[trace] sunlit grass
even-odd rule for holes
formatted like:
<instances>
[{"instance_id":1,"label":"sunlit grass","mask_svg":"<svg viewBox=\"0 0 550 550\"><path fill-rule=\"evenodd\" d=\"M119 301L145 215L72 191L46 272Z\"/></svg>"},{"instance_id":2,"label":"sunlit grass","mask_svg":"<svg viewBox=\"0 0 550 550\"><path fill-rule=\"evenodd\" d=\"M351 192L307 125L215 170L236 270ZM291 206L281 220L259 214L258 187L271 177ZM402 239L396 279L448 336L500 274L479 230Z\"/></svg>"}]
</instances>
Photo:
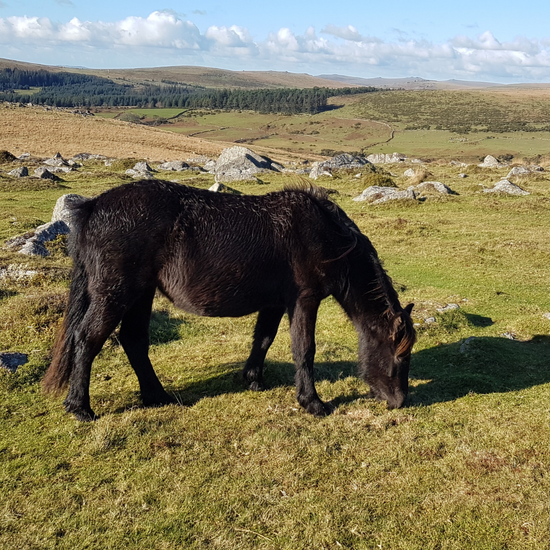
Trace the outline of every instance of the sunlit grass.
<instances>
[{"instance_id":1,"label":"sunlit grass","mask_svg":"<svg viewBox=\"0 0 550 550\"><path fill-rule=\"evenodd\" d=\"M327 298L320 309L317 327L316 375L319 395L336 407L333 415L319 420L302 411L295 398L287 317L267 357L265 393L248 392L238 377L250 348L255 316L236 319L197 318L174 308L164 297L156 297L151 325L151 359L162 382L181 404L154 409L141 409L137 380L114 333L94 363L91 384L92 406L101 418L90 424L79 423L63 411L62 399L42 395L40 386L68 287L69 260L59 252L46 259L28 259L6 250L0 252L0 266L27 264L42 274L23 283L5 280L0 283L0 348L29 353L29 363L13 374L0 370L0 546L7 549L154 548L307 549L548 548L550 517L547 504L550 491L550 321L542 315L550 311L548 260L550 249L550 180L543 174L520 182L532 194L523 198L482 194L507 171L469 168L469 178L458 178L462 168L433 163L428 167L434 179L448 184L458 195L374 206L351 200L365 185L352 175L317 181L339 192L332 195L373 241L404 303L415 302L413 314L419 333L411 364L409 402L404 409L391 411L367 398L368 387L354 376L358 336L335 301ZM123 166L90 165L66 178L60 188L17 191L0 189L0 236L5 239L49 220L55 200L67 191L91 196L125 180ZM266 184L235 183L231 186L248 193L267 193L294 181L292 174L265 177ZM213 181L212 175L182 175L178 178L207 188ZM392 167L397 185L407 188L403 167ZM460 309L438 312L449 303L457 303Z\"/></svg>"}]
</instances>

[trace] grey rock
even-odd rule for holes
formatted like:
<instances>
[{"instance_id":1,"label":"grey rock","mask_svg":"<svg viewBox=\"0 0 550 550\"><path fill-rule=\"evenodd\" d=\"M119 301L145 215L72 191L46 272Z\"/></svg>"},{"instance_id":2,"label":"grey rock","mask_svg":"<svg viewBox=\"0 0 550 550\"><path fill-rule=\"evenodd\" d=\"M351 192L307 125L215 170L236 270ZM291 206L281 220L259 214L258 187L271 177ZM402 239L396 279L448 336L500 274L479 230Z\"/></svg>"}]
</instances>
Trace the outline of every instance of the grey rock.
<instances>
[{"instance_id":1,"label":"grey rock","mask_svg":"<svg viewBox=\"0 0 550 550\"><path fill-rule=\"evenodd\" d=\"M87 200L87 198L77 194L66 194L57 199L52 215L51 222L62 220L69 228L69 230L73 230L74 226L74 208Z\"/></svg>"},{"instance_id":2,"label":"grey rock","mask_svg":"<svg viewBox=\"0 0 550 550\"><path fill-rule=\"evenodd\" d=\"M152 168L148 164L148 163L144 161L139 161L141 162L136 163L133 168L125 171L125 174L131 176L136 179L154 179L153 172Z\"/></svg>"},{"instance_id":3,"label":"grey rock","mask_svg":"<svg viewBox=\"0 0 550 550\"><path fill-rule=\"evenodd\" d=\"M398 163L405 162L407 159L406 155L399 153L395 152L391 154L385 154L381 153L377 154L372 154L366 157L368 161L374 164L379 164Z\"/></svg>"},{"instance_id":4,"label":"grey rock","mask_svg":"<svg viewBox=\"0 0 550 550\"><path fill-rule=\"evenodd\" d=\"M45 164L49 166L58 167L68 166L68 162L63 159L63 158L59 152L53 157L45 160L44 163Z\"/></svg>"},{"instance_id":5,"label":"grey rock","mask_svg":"<svg viewBox=\"0 0 550 550\"><path fill-rule=\"evenodd\" d=\"M133 170L137 171L138 172L153 172L153 170L148 164L146 161L140 161L134 165Z\"/></svg>"},{"instance_id":6,"label":"grey rock","mask_svg":"<svg viewBox=\"0 0 550 550\"><path fill-rule=\"evenodd\" d=\"M67 224L61 220L47 223L37 227L32 236L28 238L23 246L18 252L22 254L40 256L44 257L49 255L49 252L44 245L44 243L51 241L58 237L60 235L68 234L70 230Z\"/></svg>"},{"instance_id":7,"label":"grey rock","mask_svg":"<svg viewBox=\"0 0 550 550\"><path fill-rule=\"evenodd\" d=\"M0 355L0 368L4 368L12 373L16 372L18 367L23 365L28 362L28 355L23 353L13 352L2 352Z\"/></svg>"},{"instance_id":8,"label":"grey rock","mask_svg":"<svg viewBox=\"0 0 550 550\"><path fill-rule=\"evenodd\" d=\"M412 168L408 168L404 173L403 176L408 177L413 177L416 175L416 171Z\"/></svg>"},{"instance_id":9,"label":"grey rock","mask_svg":"<svg viewBox=\"0 0 550 550\"><path fill-rule=\"evenodd\" d=\"M106 160L107 158L106 156L98 154L82 153L80 153L73 156L72 159L76 161L97 160Z\"/></svg>"},{"instance_id":10,"label":"grey rock","mask_svg":"<svg viewBox=\"0 0 550 550\"><path fill-rule=\"evenodd\" d=\"M425 324L431 324L436 323L436 318L434 317L429 317L424 320Z\"/></svg>"},{"instance_id":11,"label":"grey rock","mask_svg":"<svg viewBox=\"0 0 550 550\"><path fill-rule=\"evenodd\" d=\"M234 181L257 181L256 175L270 171L278 171L273 168L273 162L269 158L261 156L244 147L239 146L235 146L230 148L224 149L215 164L209 171L215 175L215 181L219 183L226 183Z\"/></svg>"},{"instance_id":12,"label":"grey rock","mask_svg":"<svg viewBox=\"0 0 550 550\"><path fill-rule=\"evenodd\" d=\"M49 171L49 169L43 166L38 168L34 171L34 176L35 176L41 179L48 179L54 181L58 181L59 179L56 175Z\"/></svg>"},{"instance_id":13,"label":"grey rock","mask_svg":"<svg viewBox=\"0 0 550 550\"><path fill-rule=\"evenodd\" d=\"M49 256L49 252L43 243L30 239L25 242L22 248L18 252L22 254L29 256L37 256L44 257Z\"/></svg>"},{"instance_id":14,"label":"grey rock","mask_svg":"<svg viewBox=\"0 0 550 550\"><path fill-rule=\"evenodd\" d=\"M512 332L505 332L500 335L500 336L504 338L506 338L510 340L516 340L517 338L516 334Z\"/></svg>"},{"instance_id":15,"label":"grey rock","mask_svg":"<svg viewBox=\"0 0 550 550\"><path fill-rule=\"evenodd\" d=\"M239 195L243 194L239 191L225 185L221 183L214 183L209 189L209 191L221 193L225 193Z\"/></svg>"},{"instance_id":16,"label":"grey rock","mask_svg":"<svg viewBox=\"0 0 550 550\"><path fill-rule=\"evenodd\" d=\"M524 190L518 186L506 179L502 179L494 185L493 189L483 189L484 192L489 193L504 193L514 195L529 195L530 193Z\"/></svg>"},{"instance_id":17,"label":"grey rock","mask_svg":"<svg viewBox=\"0 0 550 550\"><path fill-rule=\"evenodd\" d=\"M461 178L467 178L468 176L468 175L464 173L460 173L457 175Z\"/></svg>"},{"instance_id":18,"label":"grey rock","mask_svg":"<svg viewBox=\"0 0 550 550\"><path fill-rule=\"evenodd\" d=\"M416 199L416 192L411 188L404 190L391 187L371 186L363 191L361 194L353 199L355 201L368 201L374 204L379 204L391 200Z\"/></svg>"},{"instance_id":19,"label":"grey rock","mask_svg":"<svg viewBox=\"0 0 550 550\"><path fill-rule=\"evenodd\" d=\"M487 155L484 159L482 163L478 164L479 167L486 168L500 168L505 167L508 165L504 163L500 163L495 157L491 155Z\"/></svg>"},{"instance_id":20,"label":"grey rock","mask_svg":"<svg viewBox=\"0 0 550 550\"><path fill-rule=\"evenodd\" d=\"M150 180L155 179L153 174L149 172L143 172L132 169L125 170L125 174L131 176L136 179L143 179Z\"/></svg>"},{"instance_id":21,"label":"grey rock","mask_svg":"<svg viewBox=\"0 0 550 550\"><path fill-rule=\"evenodd\" d=\"M543 314L543 318L547 318L546 319L550 320L550 312L545 313Z\"/></svg>"},{"instance_id":22,"label":"grey rock","mask_svg":"<svg viewBox=\"0 0 550 550\"><path fill-rule=\"evenodd\" d=\"M438 308L437 311L440 313L444 313L448 311L459 309L461 307L457 304L455 303L452 303L448 304L442 308Z\"/></svg>"},{"instance_id":23,"label":"grey rock","mask_svg":"<svg viewBox=\"0 0 550 550\"><path fill-rule=\"evenodd\" d=\"M64 173L68 173L74 170L73 166L68 165L66 166L57 166L49 167L48 170L50 173L55 174Z\"/></svg>"},{"instance_id":24,"label":"grey rock","mask_svg":"<svg viewBox=\"0 0 550 550\"><path fill-rule=\"evenodd\" d=\"M372 163L362 156L356 156L346 153L344 153L323 161L315 162L312 165L309 176L310 178L315 180L321 176L332 176L335 171L346 169L360 169L365 167L369 167L370 171L374 171Z\"/></svg>"},{"instance_id":25,"label":"grey rock","mask_svg":"<svg viewBox=\"0 0 550 550\"><path fill-rule=\"evenodd\" d=\"M7 174L13 177L26 177L29 175L28 168L24 166L13 169L9 172Z\"/></svg>"},{"instance_id":26,"label":"grey rock","mask_svg":"<svg viewBox=\"0 0 550 550\"><path fill-rule=\"evenodd\" d=\"M509 178L515 176L523 176L531 174L532 172L529 168L523 165L519 165L512 168L507 175L506 178Z\"/></svg>"},{"instance_id":27,"label":"grey rock","mask_svg":"<svg viewBox=\"0 0 550 550\"><path fill-rule=\"evenodd\" d=\"M158 170L171 171L184 171L189 169L189 164L183 161L171 161L160 164L157 167Z\"/></svg>"},{"instance_id":28,"label":"grey rock","mask_svg":"<svg viewBox=\"0 0 550 550\"><path fill-rule=\"evenodd\" d=\"M452 194L452 190L446 185L436 181L426 181L421 183L415 187L415 191L421 193L427 191L434 191L438 192L442 194Z\"/></svg>"},{"instance_id":29,"label":"grey rock","mask_svg":"<svg viewBox=\"0 0 550 550\"><path fill-rule=\"evenodd\" d=\"M26 160L30 158L31 157L30 153L23 153L17 157L19 161L20 160Z\"/></svg>"},{"instance_id":30,"label":"grey rock","mask_svg":"<svg viewBox=\"0 0 550 550\"><path fill-rule=\"evenodd\" d=\"M311 170L309 170L309 177L312 179L317 180L318 178L323 176L328 177L333 177L332 172L324 167L322 162L314 162L312 165Z\"/></svg>"}]
</instances>

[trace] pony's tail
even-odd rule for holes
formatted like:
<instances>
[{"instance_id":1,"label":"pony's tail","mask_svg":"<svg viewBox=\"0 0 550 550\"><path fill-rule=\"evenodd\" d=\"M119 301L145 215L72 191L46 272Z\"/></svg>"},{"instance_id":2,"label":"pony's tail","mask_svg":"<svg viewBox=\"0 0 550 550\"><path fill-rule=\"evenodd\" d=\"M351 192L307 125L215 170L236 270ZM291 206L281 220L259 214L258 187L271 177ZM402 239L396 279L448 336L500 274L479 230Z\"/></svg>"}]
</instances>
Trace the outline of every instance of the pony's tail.
<instances>
[{"instance_id":1,"label":"pony's tail","mask_svg":"<svg viewBox=\"0 0 550 550\"><path fill-rule=\"evenodd\" d=\"M74 366L74 360L76 348L76 336L81 327L90 302L88 291L88 274L80 250L83 239L83 227L92 212L94 201L88 201L74 208L76 219L69 238L69 250L73 260L72 280L69 294L69 298L61 328L57 335L53 350L53 355L51 363L45 374L42 384L43 390L48 393L58 394L68 385Z\"/></svg>"}]
</instances>

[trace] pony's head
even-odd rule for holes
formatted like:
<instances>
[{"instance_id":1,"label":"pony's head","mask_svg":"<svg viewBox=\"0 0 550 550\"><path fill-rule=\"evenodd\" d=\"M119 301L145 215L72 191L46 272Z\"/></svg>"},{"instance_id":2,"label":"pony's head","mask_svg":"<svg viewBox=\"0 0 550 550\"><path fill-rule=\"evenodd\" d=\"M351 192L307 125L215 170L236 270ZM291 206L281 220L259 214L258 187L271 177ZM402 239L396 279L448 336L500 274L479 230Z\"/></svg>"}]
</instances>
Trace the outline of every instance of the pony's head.
<instances>
[{"instance_id":1,"label":"pony's head","mask_svg":"<svg viewBox=\"0 0 550 550\"><path fill-rule=\"evenodd\" d=\"M410 315L414 304L410 304L398 312L387 314L386 320L389 326L372 331L362 343L363 347L360 364L362 378L370 385L370 396L381 402L386 401L389 409L399 408L404 405L408 392L408 380L411 352L416 339L416 335Z\"/></svg>"}]
</instances>

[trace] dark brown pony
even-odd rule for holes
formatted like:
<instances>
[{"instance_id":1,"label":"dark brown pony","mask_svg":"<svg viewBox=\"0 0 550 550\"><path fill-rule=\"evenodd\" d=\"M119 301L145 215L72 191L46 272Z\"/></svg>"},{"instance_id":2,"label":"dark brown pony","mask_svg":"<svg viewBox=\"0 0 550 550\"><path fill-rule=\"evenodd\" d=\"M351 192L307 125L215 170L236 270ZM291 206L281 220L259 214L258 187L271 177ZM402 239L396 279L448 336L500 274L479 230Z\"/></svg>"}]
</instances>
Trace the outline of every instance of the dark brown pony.
<instances>
[{"instance_id":1,"label":"dark brown pony","mask_svg":"<svg viewBox=\"0 0 550 550\"><path fill-rule=\"evenodd\" d=\"M121 323L119 339L138 378L144 406L154 406L174 402L158 380L148 356L149 341L148 332L153 299L157 288L179 308L203 316L241 316L259 311L251 351L242 375L251 390L263 389L263 363L285 311L289 316L298 403L318 417L328 414L331 408L320 400L314 386L315 324L320 301L332 294L341 305L359 333L359 373L370 386L371 396L393 408L402 406L407 395L409 363L415 335L410 316L412 304L403 309L371 243L343 211L318 189L286 190L261 196L238 196L216 193L162 181L142 181L114 188L75 207L76 225L68 242L74 262L72 283L65 317L43 385L46 391L58 392L70 385L64 408L83 421L96 418L90 406L89 387L92 362L113 330Z\"/></svg>"}]
</instances>

